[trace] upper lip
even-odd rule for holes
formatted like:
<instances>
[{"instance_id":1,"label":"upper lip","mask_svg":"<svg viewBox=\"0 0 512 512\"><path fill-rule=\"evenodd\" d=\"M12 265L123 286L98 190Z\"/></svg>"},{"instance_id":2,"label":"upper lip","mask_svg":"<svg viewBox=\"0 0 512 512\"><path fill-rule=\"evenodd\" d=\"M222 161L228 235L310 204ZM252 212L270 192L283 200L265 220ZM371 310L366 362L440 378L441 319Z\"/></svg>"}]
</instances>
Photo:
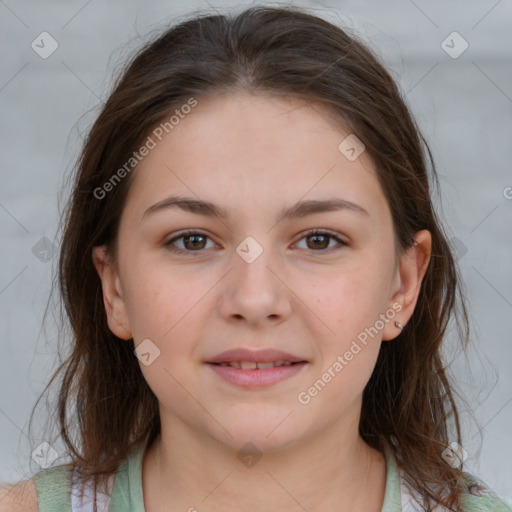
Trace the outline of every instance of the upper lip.
<instances>
[{"instance_id":1,"label":"upper lip","mask_svg":"<svg viewBox=\"0 0 512 512\"><path fill-rule=\"evenodd\" d=\"M237 348L222 352L213 358L206 361L208 363L224 363L245 361L246 362L263 362L261 363L279 361L288 362L305 362L305 359L279 350L271 349L266 349L254 351L242 348Z\"/></svg>"}]
</instances>

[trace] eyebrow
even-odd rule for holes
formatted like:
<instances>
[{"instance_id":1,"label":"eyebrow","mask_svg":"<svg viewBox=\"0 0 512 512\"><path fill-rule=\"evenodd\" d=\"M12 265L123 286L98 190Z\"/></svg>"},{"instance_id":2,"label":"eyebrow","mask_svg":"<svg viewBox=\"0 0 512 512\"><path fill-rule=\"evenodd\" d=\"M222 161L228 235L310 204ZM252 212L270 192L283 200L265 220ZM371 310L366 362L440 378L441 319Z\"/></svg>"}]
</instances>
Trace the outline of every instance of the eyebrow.
<instances>
[{"instance_id":1,"label":"eyebrow","mask_svg":"<svg viewBox=\"0 0 512 512\"><path fill-rule=\"evenodd\" d=\"M190 213L211 217L217 217L220 219L228 219L229 215L227 211L219 206L211 202L187 197L177 196L170 196L149 207L143 214L142 219L146 218L160 212L170 209L177 208ZM285 219L290 220L307 216L312 214L319 213L345 210L368 216L368 212L361 206L356 203L340 198L333 198L322 200L306 200L300 201L289 208L282 211L279 220Z\"/></svg>"}]
</instances>

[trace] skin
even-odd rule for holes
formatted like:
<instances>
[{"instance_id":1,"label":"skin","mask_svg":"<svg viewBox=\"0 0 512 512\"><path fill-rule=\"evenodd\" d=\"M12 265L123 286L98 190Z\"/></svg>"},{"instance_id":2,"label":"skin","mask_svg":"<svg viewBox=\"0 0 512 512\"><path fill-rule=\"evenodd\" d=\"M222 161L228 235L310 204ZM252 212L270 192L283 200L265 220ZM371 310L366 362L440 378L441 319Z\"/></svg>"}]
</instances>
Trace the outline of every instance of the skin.
<instances>
[{"instance_id":1,"label":"skin","mask_svg":"<svg viewBox=\"0 0 512 512\"><path fill-rule=\"evenodd\" d=\"M393 321L405 324L412 315L429 258L432 237L425 229L415 234L419 246L411 248L396 267L391 213L369 157L365 152L351 162L337 148L350 132L333 124L322 104L243 93L200 98L197 106L140 162L120 221L118 265L112 265L102 246L93 249L93 260L102 282L109 327L119 337L138 345L148 337L161 353L148 367L140 363L142 373L159 400L162 434L145 452L142 471L145 511L190 510L314 511L361 512L381 511L387 472L383 455L369 447L357 434L363 390L374 368L381 342L391 342L400 332ZM264 390L245 390L224 382L203 362L221 352L235 347L282 349L309 361L299 374ZM298 402L297 394L308 389L349 347L358 334L374 324L395 303L403 308L306 406ZM303 218L279 221L278 213L302 199L325 199L339 197L357 203L367 211L368 216L347 210L316 213ZM141 219L146 209L172 194L210 201L226 209L230 217L223 220L170 208ZM252 236L264 250L256 260L248 264L235 250L247 236ZM181 238L173 246L189 253L175 255L165 243L183 229L197 229L209 237L196 242ZM255 445L263 457L251 467L242 464L236 454L248 441ZM312 228L332 231L349 245L341 245L333 238L319 239L302 234Z\"/></svg>"}]
</instances>

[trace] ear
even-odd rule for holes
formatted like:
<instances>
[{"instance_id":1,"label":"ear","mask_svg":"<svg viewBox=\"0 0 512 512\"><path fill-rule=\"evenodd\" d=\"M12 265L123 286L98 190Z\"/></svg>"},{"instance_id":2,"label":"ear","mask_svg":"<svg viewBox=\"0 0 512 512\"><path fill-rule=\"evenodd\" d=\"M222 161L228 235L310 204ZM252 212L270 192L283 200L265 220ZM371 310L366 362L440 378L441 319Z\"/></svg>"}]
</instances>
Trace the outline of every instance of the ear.
<instances>
[{"instance_id":1,"label":"ear","mask_svg":"<svg viewBox=\"0 0 512 512\"><path fill-rule=\"evenodd\" d=\"M402 257L395 275L394 284L395 290L390 300L389 307L397 312L393 319L386 323L383 333L382 340L391 340L397 337L401 332L399 328L394 324L396 320L405 327L407 323L414 311L420 291L422 280L427 270L430 259L432 241L430 232L427 230L421 230L414 235L415 241L414 245L407 249L406 253Z\"/></svg>"},{"instance_id":2,"label":"ear","mask_svg":"<svg viewBox=\"0 0 512 512\"><path fill-rule=\"evenodd\" d=\"M119 338L127 340L133 337L128 317L126 305L122 290L120 284L120 280L115 266L111 263L106 250L106 246L95 246L92 251L92 257L94 265L102 282L103 298L110 330Z\"/></svg>"}]
</instances>

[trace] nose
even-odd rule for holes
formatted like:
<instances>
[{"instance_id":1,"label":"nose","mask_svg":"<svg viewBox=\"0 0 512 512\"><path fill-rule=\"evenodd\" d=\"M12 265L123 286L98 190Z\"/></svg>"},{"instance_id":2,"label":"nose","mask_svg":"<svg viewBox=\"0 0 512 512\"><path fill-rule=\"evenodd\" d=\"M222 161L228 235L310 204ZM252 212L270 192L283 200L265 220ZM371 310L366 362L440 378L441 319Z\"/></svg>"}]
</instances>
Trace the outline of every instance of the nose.
<instances>
[{"instance_id":1,"label":"nose","mask_svg":"<svg viewBox=\"0 0 512 512\"><path fill-rule=\"evenodd\" d=\"M286 283L286 273L278 258L272 255L271 251L258 242L254 238L243 241L238 247L232 259L233 267L227 276L222 280L220 294L221 299L220 308L221 315L228 321L245 321L248 325L256 326L271 322L277 324L288 318L292 310L292 294Z\"/></svg>"}]
</instances>

